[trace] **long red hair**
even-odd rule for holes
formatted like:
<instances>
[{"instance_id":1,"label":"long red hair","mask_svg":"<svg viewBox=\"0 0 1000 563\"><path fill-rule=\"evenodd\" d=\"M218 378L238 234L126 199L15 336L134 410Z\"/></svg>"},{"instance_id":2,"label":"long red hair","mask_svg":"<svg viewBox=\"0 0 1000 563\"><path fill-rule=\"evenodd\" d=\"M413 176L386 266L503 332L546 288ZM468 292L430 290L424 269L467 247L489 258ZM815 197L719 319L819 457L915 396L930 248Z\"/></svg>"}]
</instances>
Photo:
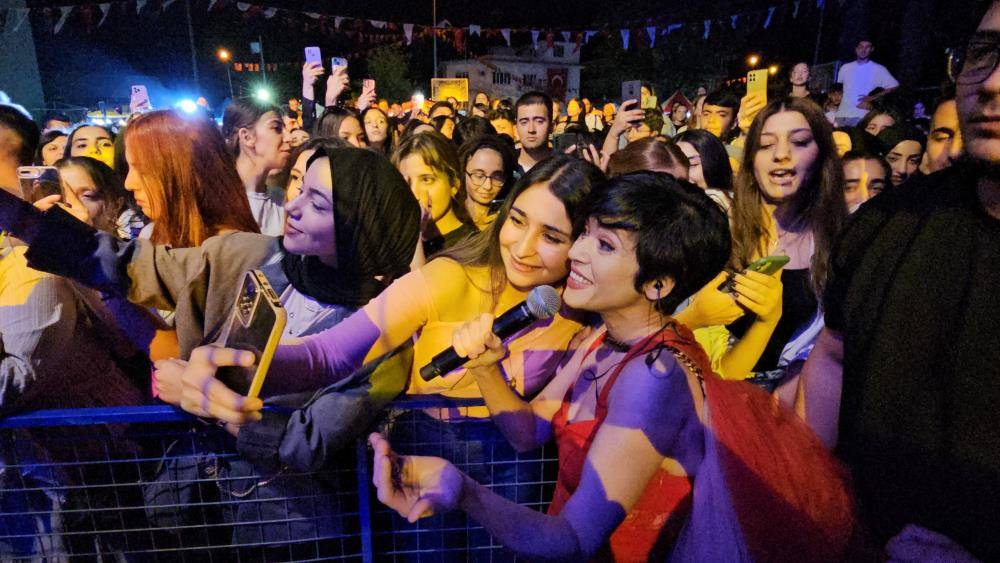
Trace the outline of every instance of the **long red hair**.
<instances>
[{"instance_id":1,"label":"long red hair","mask_svg":"<svg viewBox=\"0 0 1000 563\"><path fill-rule=\"evenodd\" d=\"M125 132L126 151L131 156L130 163L144 178L150 198L149 204L156 213L151 241L176 247L194 247L223 230L232 230L258 233L259 228L252 215L244 188L236 170L234 159L227 150L224 139L214 123L205 118L186 118L172 110L160 110L141 115L130 123Z\"/></svg>"}]
</instances>

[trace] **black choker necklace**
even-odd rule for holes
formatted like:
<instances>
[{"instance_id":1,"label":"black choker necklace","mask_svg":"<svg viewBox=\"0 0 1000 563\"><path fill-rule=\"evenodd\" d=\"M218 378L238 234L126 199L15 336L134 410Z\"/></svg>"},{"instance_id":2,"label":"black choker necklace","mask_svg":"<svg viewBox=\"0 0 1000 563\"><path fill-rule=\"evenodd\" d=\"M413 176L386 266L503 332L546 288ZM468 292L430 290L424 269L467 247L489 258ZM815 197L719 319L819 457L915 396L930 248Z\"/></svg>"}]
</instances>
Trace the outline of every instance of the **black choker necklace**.
<instances>
[{"instance_id":1,"label":"black choker necklace","mask_svg":"<svg viewBox=\"0 0 1000 563\"><path fill-rule=\"evenodd\" d=\"M631 345L612 338L609 333L605 333L604 342L609 347L618 352L627 352L631 349Z\"/></svg>"}]
</instances>

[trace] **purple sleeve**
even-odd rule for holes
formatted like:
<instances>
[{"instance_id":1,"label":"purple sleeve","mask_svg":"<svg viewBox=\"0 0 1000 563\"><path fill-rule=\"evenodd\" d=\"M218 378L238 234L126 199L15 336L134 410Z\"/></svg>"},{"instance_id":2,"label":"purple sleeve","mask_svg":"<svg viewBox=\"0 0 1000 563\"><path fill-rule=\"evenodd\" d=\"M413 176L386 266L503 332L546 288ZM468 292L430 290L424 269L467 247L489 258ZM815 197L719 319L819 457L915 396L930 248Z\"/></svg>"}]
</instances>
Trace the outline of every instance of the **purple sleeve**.
<instances>
[{"instance_id":1,"label":"purple sleeve","mask_svg":"<svg viewBox=\"0 0 1000 563\"><path fill-rule=\"evenodd\" d=\"M369 318L364 310L359 310L340 323L322 332L302 339L295 344L279 345L273 358L263 390L263 395L275 395L318 390L347 376L363 365L364 359L381 334L380 330Z\"/></svg>"}]
</instances>

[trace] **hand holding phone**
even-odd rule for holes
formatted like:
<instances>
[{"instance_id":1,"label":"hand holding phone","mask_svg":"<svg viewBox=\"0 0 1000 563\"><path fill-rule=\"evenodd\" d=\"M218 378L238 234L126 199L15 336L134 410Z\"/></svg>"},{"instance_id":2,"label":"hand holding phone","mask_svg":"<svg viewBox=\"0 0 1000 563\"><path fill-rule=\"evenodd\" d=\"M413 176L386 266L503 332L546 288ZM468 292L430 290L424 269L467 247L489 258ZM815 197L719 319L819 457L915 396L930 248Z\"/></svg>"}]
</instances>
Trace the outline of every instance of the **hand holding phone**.
<instances>
[{"instance_id":1,"label":"hand holding phone","mask_svg":"<svg viewBox=\"0 0 1000 563\"><path fill-rule=\"evenodd\" d=\"M789 263L790 257L783 255L772 255L757 260L751 263L743 272L754 272L770 276L777 272ZM730 275L727 281L720 287L720 291L727 292L731 292L735 283L735 273Z\"/></svg>"},{"instance_id":2,"label":"hand holding phone","mask_svg":"<svg viewBox=\"0 0 1000 563\"><path fill-rule=\"evenodd\" d=\"M244 282L236 299L230 319L220 338L223 347L249 351L254 353L255 359L254 365L249 368L232 367L220 368L217 377L233 390L241 393L246 389L246 396L255 399L263 385L272 357L286 325L286 314L277 295L261 271L251 270L244 275Z\"/></svg>"},{"instance_id":3,"label":"hand holding phone","mask_svg":"<svg viewBox=\"0 0 1000 563\"><path fill-rule=\"evenodd\" d=\"M782 314L782 300L783 286L780 279L782 271L778 270L769 275L751 270L734 275L733 295L738 305L755 314L759 323L775 324L779 321Z\"/></svg>"},{"instance_id":4,"label":"hand holding phone","mask_svg":"<svg viewBox=\"0 0 1000 563\"><path fill-rule=\"evenodd\" d=\"M331 57L331 71L336 68L341 67L346 70L348 63L346 59L342 57Z\"/></svg>"},{"instance_id":5,"label":"hand holding phone","mask_svg":"<svg viewBox=\"0 0 1000 563\"><path fill-rule=\"evenodd\" d=\"M639 100L629 100L624 102L615 117L610 130L618 134L623 133L630 128L635 127L640 123L645 116L645 110L639 108Z\"/></svg>"}]
</instances>

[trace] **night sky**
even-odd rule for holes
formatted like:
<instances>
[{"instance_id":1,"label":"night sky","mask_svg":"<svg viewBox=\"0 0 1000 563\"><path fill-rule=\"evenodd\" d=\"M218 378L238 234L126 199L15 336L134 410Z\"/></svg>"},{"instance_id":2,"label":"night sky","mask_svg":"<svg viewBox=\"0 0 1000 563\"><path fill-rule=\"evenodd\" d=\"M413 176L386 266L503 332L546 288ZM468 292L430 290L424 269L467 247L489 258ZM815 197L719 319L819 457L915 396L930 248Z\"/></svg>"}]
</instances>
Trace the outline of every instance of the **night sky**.
<instances>
[{"instance_id":1,"label":"night sky","mask_svg":"<svg viewBox=\"0 0 1000 563\"><path fill-rule=\"evenodd\" d=\"M212 13L207 12L208 0L190 0L200 87L195 87L183 0L178 0L162 12L159 0L150 0L140 15L135 15L135 2L115 3L105 25L95 28L101 12L91 3L89 30L85 10L76 10L58 36L51 32L59 11L42 8L88 2L29 1L43 86L48 102L93 106L100 100L126 104L129 84L148 83L155 105L166 105L163 99L203 95L214 105L229 95L225 67L214 58L218 47L230 48L236 61L257 61L248 44L259 36L264 40L266 62L289 63L267 78L283 98L298 90L302 50L307 45L321 45L325 59L337 54L350 58L353 78L365 73L365 53L374 48L337 32L331 35L303 28L311 19L301 14L281 12L268 21L259 14L248 18L231 1L220 0ZM613 95L619 77L607 69L629 68L633 78L648 80L666 89L695 85L701 73L739 77L746 71L744 57L749 51L761 53L767 62L787 64L799 59L812 61L821 14L814 0L801 0L799 16L791 20L793 0L700 2L623 0L615 2L588 0L553 2L494 0L487 2L439 0L438 17L458 26L473 24L489 27L556 29L597 29L606 33L582 48L584 69L582 94L596 98ZM851 46L861 34L871 34L878 46L874 58L887 65L904 83L931 88L943 79L944 46L956 43L976 0L826 0L819 61L852 60ZM288 10L427 25L431 22L431 0L341 0L334 2L295 0L258 5L280 7ZM728 21L730 14L750 14L757 19L773 5L777 18L767 31L742 22L733 30L717 24L707 41L701 37L701 21L706 18ZM430 39L418 38L405 49L411 59L411 80L425 85L432 74ZM439 60L484 54L502 38L469 38L466 53L457 53L451 45L439 42ZM689 24L651 50L640 35L645 25ZM624 26L632 28L633 47L623 52L617 30ZM259 75L233 73L236 88L260 81ZM514 46L529 44L528 32L514 33Z\"/></svg>"}]
</instances>

